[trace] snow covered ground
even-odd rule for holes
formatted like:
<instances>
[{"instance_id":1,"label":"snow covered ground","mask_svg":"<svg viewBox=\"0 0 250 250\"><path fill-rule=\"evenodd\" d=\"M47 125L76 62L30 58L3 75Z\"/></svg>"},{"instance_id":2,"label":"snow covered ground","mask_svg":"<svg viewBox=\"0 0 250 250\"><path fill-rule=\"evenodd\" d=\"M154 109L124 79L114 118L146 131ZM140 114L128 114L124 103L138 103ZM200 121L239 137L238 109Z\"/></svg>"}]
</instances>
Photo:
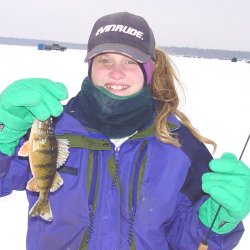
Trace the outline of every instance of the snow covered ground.
<instances>
[{"instance_id":1,"label":"snow covered ground","mask_svg":"<svg viewBox=\"0 0 250 250\"><path fill-rule=\"evenodd\" d=\"M250 131L250 118L249 114L250 106L250 65L243 61L235 63L214 59L204 59L177 57L171 56L179 71L180 78L184 83L186 87L186 101L181 103L181 107L189 117L195 126L201 133L217 142L218 148L214 156L219 157L223 152L228 151L232 152L239 156ZM64 52L52 51L39 51L34 47L14 46L0 45L0 92L9 84L18 79L30 77L44 77L49 78L55 81L60 81L66 83L71 97L79 91L81 83L87 72L87 65L83 62L86 52L82 50L68 50ZM25 238L27 226L27 205L24 192L14 192L10 196L1 198L0 201L0 232L1 238L0 249L13 250L25 250ZM240 250L245 250L249 249L250 239L250 214L244 221L246 231L240 243L235 249ZM249 144L242 159L250 167L250 145Z\"/></svg>"}]
</instances>

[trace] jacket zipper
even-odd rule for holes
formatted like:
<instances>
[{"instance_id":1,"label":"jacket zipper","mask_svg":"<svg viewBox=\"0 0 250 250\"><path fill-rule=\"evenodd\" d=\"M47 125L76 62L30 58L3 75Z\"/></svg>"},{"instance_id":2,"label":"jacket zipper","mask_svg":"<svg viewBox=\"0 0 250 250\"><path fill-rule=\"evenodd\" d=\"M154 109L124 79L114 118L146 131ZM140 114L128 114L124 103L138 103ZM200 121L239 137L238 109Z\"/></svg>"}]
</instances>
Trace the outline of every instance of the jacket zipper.
<instances>
[{"instance_id":1,"label":"jacket zipper","mask_svg":"<svg viewBox=\"0 0 250 250\"><path fill-rule=\"evenodd\" d=\"M113 188L115 185L116 180L119 174L119 155L120 147L114 147L114 156L116 165L116 169L115 174L113 178L112 185Z\"/></svg>"}]
</instances>

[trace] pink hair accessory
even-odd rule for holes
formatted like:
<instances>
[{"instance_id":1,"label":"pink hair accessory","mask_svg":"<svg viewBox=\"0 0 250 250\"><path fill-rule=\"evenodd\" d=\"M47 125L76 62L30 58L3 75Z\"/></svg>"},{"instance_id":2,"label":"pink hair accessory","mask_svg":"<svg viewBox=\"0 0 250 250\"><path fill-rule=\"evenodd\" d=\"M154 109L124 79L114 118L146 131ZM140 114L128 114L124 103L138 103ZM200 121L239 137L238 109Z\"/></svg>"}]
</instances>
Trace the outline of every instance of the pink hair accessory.
<instances>
[{"instance_id":1,"label":"pink hair accessory","mask_svg":"<svg viewBox=\"0 0 250 250\"><path fill-rule=\"evenodd\" d=\"M143 63L143 67L145 71L147 79L147 80L146 84L149 85L151 84L152 76L153 69L154 65L154 63L150 58L147 62Z\"/></svg>"}]
</instances>

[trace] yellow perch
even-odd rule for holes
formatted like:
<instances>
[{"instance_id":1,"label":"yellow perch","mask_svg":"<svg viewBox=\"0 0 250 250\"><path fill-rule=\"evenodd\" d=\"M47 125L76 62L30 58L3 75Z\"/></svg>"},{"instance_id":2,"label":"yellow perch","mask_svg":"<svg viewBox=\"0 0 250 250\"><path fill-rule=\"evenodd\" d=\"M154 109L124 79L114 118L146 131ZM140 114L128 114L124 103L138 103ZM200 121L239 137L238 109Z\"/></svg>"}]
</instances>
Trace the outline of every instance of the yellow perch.
<instances>
[{"instance_id":1,"label":"yellow perch","mask_svg":"<svg viewBox=\"0 0 250 250\"><path fill-rule=\"evenodd\" d=\"M26 141L20 149L18 153L19 156L29 157L29 161L31 170L33 177L27 184L27 189L35 192L39 192L39 197L37 201L34 205L29 211L29 215L33 217L38 216L42 218L47 221L52 221L53 217L49 201L49 192L54 192L63 184L63 180L59 174L57 173L57 169L65 162L68 157L69 153L68 148L68 141L63 139L57 139L54 130L52 123L52 118L47 119L49 120L43 121L35 120L32 126L30 136L28 141Z\"/></svg>"}]
</instances>

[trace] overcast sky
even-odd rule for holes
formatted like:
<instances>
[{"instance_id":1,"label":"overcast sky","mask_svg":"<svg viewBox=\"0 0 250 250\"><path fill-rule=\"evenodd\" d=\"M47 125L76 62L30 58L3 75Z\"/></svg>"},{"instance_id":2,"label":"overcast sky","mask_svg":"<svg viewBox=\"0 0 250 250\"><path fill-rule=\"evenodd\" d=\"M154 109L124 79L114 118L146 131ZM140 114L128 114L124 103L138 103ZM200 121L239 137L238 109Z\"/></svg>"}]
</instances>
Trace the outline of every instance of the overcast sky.
<instances>
[{"instance_id":1,"label":"overcast sky","mask_svg":"<svg viewBox=\"0 0 250 250\"><path fill-rule=\"evenodd\" d=\"M122 11L128 11L143 16L148 22L152 28L155 34L156 40L158 46L170 46L233 50L250 51L250 0L125 0L121 1L115 0L92 0L88 1L84 0L0 0L0 37L10 37L42 39L86 44L92 27L97 18L106 14Z\"/></svg>"}]
</instances>

